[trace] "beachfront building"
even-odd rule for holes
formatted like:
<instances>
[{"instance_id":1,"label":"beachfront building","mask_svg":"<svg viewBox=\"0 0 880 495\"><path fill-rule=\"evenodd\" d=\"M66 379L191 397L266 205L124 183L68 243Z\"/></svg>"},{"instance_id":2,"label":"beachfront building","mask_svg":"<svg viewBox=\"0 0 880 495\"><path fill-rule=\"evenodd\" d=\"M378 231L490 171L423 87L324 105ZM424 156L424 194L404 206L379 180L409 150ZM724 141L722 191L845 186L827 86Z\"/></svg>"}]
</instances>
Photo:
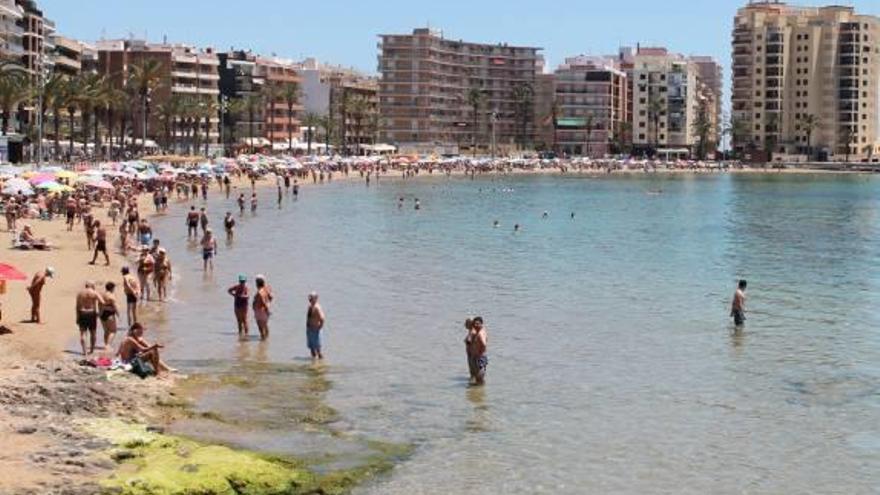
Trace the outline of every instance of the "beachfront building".
<instances>
[{"instance_id":1,"label":"beachfront building","mask_svg":"<svg viewBox=\"0 0 880 495\"><path fill-rule=\"evenodd\" d=\"M719 139L717 96L711 86L700 80L700 70L694 58L669 52L666 48L637 46L635 51L626 47L621 49L619 58L624 64L632 87L631 96L632 116L630 120L633 154L647 154L670 159L685 158L696 155L699 150L701 134L698 130L698 119L716 123L708 133L702 133L704 151L710 155Z\"/></svg>"},{"instance_id":2,"label":"beachfront building","mask_svg":"<svg viewBox=\"0 0 880 495\"><path fill-rule=\"evenodd\" d=\"M333 122L330 142L343 154L359 152L375 144L379 125L378 80L357 70L336 65L322 64L312 57L301 62L300 73L302 79L304 112L326 118ZM314 141L326 141L326 129L312 129Z\"/></svg>"},{"instance_id":3,"label":"beachfront building","mask_svg":"<svg viewBox=\"0 0 880 495\"><path fill-rule=\"evenodd\" d=\"M554 137L554 106L556 102L556 76L552 73L543 73L537 75L535 84L534 97L534 118L535 140L535 150L543 152L552 151L557 152Z\"/></svg>"},{"instance_id":4,"label":"beachfront building","mask_svg":"<svg viewBox=\"0 0 880 495\"><path fill-rule=\"evenodd\" d=\"M622 130L626 120L628 104L627 95L628 91L627 76L617 65L614 59L601 57L577 56L569 58L555 70L555 99L556 107L555 140L557 151L565 155L577 155L595 157L602 157L611 152L613 141Z\"/></svg>"},{"instance_id":5,"label":"beachfront building","mask_svg":"<svg viewBox=\"0 0 880 495\"><path fill-rule=\"evenodd\" d=\"M799 7L777 2L751 2L737 11L732 34L732 61L733 79L732 96L733 144L736 151L751 155L752 159L765 159L775 155L798 155L804 159L831 160L855 159L876 161L880 147L880 126L878 108L880 71L880 18L856 13L852 7L835 5L823 7Z\"/></svg>"},{"instance_id":6,"label":"beachfront building","mask_svg":"<svg viewBox=\"0 0 880 495\"><path fill-rule=\"evenodd\" d=\"M535 140L534 111L534 92L538 76L543 72L543 60L540 48L500 44L484 44L447 39L437 29L419 28L408 34L394 34L380 35L379 73L380 139L396 145L403 151L447 153L470 152L491 153L495 151L502 153L531 148Z\"/></svg>"},{"instance_id":7,"label":"beachfront building","mask_svg":"<svg viewBox=\"0 0 880 495\"><path fill-rule=\"evenodd\" d=\"M55 30L55 24L44 16L34 0L17 0L16 2L21 9L23 15L19 22L22 32L22 46L23 52L19 60L22 67L36 79L41 73L51 68L52 60L50 54L54 48L51 38Z\"/></svg>"},{"instance_id":8,"label":"beachfront building","mask_svg":"<svg viewBox=\"0 0 880 495\"><path fill-rule=\"evenodd\" d=\"M19 60L24 54L23 40L24 32L22 25L22 21L24 17L24 9L14 0L0 0L0 58L7 60Z\"/></svg>"},{"instance_id":9,"label":"beachfront building","mask_svg":"<svg viewBox=\"0 0 880 495\"><path fill-rule=\"evenodd\" d=\"M259 147L267 147L271 144L264 137L264 114L265 108L260 100L260 96L263 92L264 79L257 77L257 56L250 51L240 50L235 50L218 54L219 64L218 69L220 77L219 85L223 100L228 108L234 109L236 104L229 104L235 101L240 101L242 106L234 111L226 112L224 120L224 141L226 145L242 143L250 148Z\"/></svg>"},{"instance_id":10,"label":"beachfront building","mask_svg":"<svg viewBox=\"0 0 880 495\"><path fill-rule=\"evenodd\" d=\"M83 72L84 61L88 67L88 61L84 60L90 57L90 54L96 54L95 50L89 50L89 47L83 43L71 38L56 34L52 37L54 48L52 54L51 53L54 66L54 73L61 74L69 77L73 77Z\"/></svg>"},{"instance_id":11,"label":"beachfront building","mask_svg":"<svg viewBox=\"0 0 880 495\"><path fill-rule=\"evenodd\" d=\"M151 43L141 40L109 40L97 42L98 72L109 79L118 88L122 88L127 78L135 69L151 60L158 63L159 71L158 77L146 101L141 104L133 117L130 139L140 143L144 132L144 115L148 115L147 136L147 146L159 144L166 148L179 151L204 152L206 145L210 153L219 139L219 125L218 106L219 92L218 57L212 49L200 50L184 44Z\"/></svg>"},{"instance_id":12,"label":"beachfront building","mask_svg":"<svg viewBox=\"0 0 880 495\"><path fill-rule=\"evenodd\" d=\"M261 83L264 108L261 114L264 119L261 137L268 141L274 150L289 150L291 140L300 133L300 119L302 108L299 95L294 99L288 101L285 94L285 90L289 85L301 91L301 82L297 70L298 66L293 61L276 57L269 57L257 56L255 60L254 73L255 80Z\"/></svg>"}]
</instances>

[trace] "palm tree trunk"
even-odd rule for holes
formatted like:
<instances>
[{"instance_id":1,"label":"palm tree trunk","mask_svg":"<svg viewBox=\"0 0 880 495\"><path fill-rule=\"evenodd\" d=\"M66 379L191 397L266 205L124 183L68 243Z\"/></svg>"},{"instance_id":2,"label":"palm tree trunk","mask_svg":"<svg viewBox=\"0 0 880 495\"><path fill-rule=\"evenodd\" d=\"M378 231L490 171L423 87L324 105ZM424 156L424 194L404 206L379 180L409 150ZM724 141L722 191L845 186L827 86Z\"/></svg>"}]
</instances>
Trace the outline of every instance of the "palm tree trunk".
<instances>
[{"instance_id":1,"label":"palm tree trunk","mask_svg":"<svg viewBox=\"0 0 880 495\"><path fill-rule=\"evenodd\" d=\"M2 135L5 136L7 135L9 124L9 112L5 110L3 111L2 122Z\"/></svg>"},{"instance_id":2,"label":"palm tree trunk","mask_svg":"<svg viewBox=\"0 0 880 495\"><path fill-rule=\"evenodd\" d=\"M94 134L95 156L97 160L100 152L100 156L103 157L103 150L101 146L100 140L99 123L99 112L97 108L95 110L95 116L93 124L94 129L93 130Z\"/></svg>"},{"instance_id":3,"label":"palm tree trunk","mask_svg":"<svg viewBox=\"0 0 880 495\"><path fill-rule=\"evenodd\" d=\"M250 153L253 154L255 149L254 142L254 113L253 108L249 108L249 145Z\"/></svg>"},{"instance_id":4,"label":"palm tree trunk","mask_svg":"<svg viewBox=\"0 0 880 495\"><path fill-rule=\"evenodd\" d=\"M59 136L60 128L60 111L56 110L53 110L53 116L54 138L54 148L55 158L58 159L60 158L60 134Z\"/></svg>"},{"instance_id":5,"label":"palm tree trunk","mask_svg":"<svg viewBox=\"0 0 880 495\"><path fill-rule=\"evenodd\" d=\"M74 111L69 111L69 122L70 126L69 131L69 157L72 161L74 154L74 143L75 115Z\"/></svg>"},{"instance_id":6,"label":"palm tree trunk","mask_svg":"<svg viewBox=\"0 0 880 495\"><path fill-rule=\"evenodd\" d=\"M288 135L289 152L292 156L293 152L293 128L292 124L293 118L293 106L292 102L288 102L288 123L287 121ZM309 149L308 153L310 154L311 150L310 151L311 146L310 145L311 140L309 137Z\"/></svg>"},{"instance_id":7,"label":"palm tree trunk","mask_svg":"<svg viewBox=\"0 0 880 495\"><path fill-rule=\"evenodd\" d=\"M88 156L87 146L89 139L89 128L90 124L89 115L88 111L85 108L81 109L82 129L82 136L83 152L84 156Z\"/></svg>"},{"instance_id":8,"label":"palm tree trunk","mask_svg":"<svg viewBox=\"0 0 880 495\"><path fill-rule=\"evenodd\" d=\"M273 150L274 138L275 109L275 103L274 98L270 103L269 128L267 134L270 144L270 154Z\"/></svg>"},{"instance_id":9,"label":"palm tree trunk","mask_svg":"<svg viewBox=\"0 0 880 495\"><path fill-rule=\"evenodd\" d=\"M113 109L108 107L107 112L107 119L106 123L107 131L107 140L108 144L107 155L108 159L113 160L113 127L114 113Z\"/></svg>"}]
</instances>

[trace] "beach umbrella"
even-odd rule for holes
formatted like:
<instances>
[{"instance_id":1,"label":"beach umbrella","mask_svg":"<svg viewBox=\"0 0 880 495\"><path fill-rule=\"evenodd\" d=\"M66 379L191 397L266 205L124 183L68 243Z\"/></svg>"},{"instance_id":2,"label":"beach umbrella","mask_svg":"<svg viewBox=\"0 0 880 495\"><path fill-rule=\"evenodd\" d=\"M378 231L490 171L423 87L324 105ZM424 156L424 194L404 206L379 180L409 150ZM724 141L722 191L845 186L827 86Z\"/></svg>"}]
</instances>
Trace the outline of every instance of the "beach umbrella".
<instances>
[{"instance_id":1,"label":"beach umbrella","mask_svg":"<svg viewBox=\"0 0 880 495\"><path fill-rule=\"evenodd\" d=\"M72 171L64 170L62 170L55 173L56 178L67 179L73 179L79 176L78 175L78 174Z\"/></svg>"},{"instance_id":2,"label":"beach umbrella","mask_svg":"<svg viewBox=\"0 0 880 495\"><path fill-rule=\"evenodd\" d=\"M18 186L16 187L7 185L0 192L5 195L14 195L21 194L25 196L30 196L34 195L34 191L29 184L25 187Z\"/></svg>"},{"instance_id":3,"label":"beach umbrella","mask_svg":"<svg viewBox=\"0 0 880 495\"><path fill-rule=\"evenodd\" d=\"M37 185L45 182L54 181L55 179L54 174L45 173L41 173L33 176L27 181L33 185Z\"/></svg>"},{"instance_id":4,"label":"beach umbrella","mask_svg":"<svg viewBox=\"0 0 880 495\"><path fill-rule=\"evenodd\" d=\"M105 190L111 190L115 187L109 182L105 180L101 180L99 181L86 184L87 187L92 187Z\"/></svg>"},{"instance_id":5,"label":"beach umbrella","mask_svg":"<svg viewBox=\"0 0 880 495\"><path fill-rule=\"evenodd\" d=\"M0 280L8 281L22 281L27 280L27 275L11 265L3 263L0 263Z\"/></svg>"},{"instance_id":6,"label":"beach umbrella","mask_svg":"<svg viewBox=\"0 0 880 495\"><path fill-rule=\"evenodd\" d=\"M62 185L55 181L45 181L36 185L36 188L41 189L55 189L61 187Z\"/></svg>"},{"instance_id":7,"label":"beach umbrella","mask_svg":"<svg viewBox=\"0 0 880 495\"><path fill-rule=\"evenodd\" d=\"M29 182L23 179L19 178L12 178L7 180L4 186L6 188L32 189L32 187Z\"/></svg>"}]
</instances>

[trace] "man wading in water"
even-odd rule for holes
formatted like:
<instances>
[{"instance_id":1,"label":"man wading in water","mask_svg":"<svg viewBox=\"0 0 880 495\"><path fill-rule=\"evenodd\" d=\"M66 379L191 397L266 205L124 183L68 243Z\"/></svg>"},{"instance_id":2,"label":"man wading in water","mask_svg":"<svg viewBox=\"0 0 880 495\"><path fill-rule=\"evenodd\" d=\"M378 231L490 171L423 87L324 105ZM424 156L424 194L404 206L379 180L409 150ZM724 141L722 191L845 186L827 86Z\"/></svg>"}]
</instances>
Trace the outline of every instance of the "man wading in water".
<instances>
[{"instance_id":1,"label":"man wading in water","mask_svg":"<svg viewBox=\"0 0 880 495\"><path fill-rule=\"evenodd\" d=\"M488 363L487 350L487 345L488 341L487 332L483 325L483 318L478 316L471 320L471 326L465 341L468 358L471 384L476 385L483 385L485 380L485 375Z\"/></svg>"},{"instance_id":2,"label":"man wading in water","mask_svg":"<svg viewBox=\"0 0 880 495\"><path fill-rule=\"evenodd\" d=\"M739 329L744 325L745 319L745 303L746 297L745 293L747 285L747 280L740 280L739 282L733 298L731 310L731 317L733 317L735 325Z\"/></svg>"},{"instance_id":3,"label":"man wading in water","mask_svg":"<svg viewBox=\"0 0 880 495\"><path fill-rule=\"evenodd\" d=\"M318 301L318 293L312 292L308 295L309 305L307 312L307 344L313 359L323 359L321 347L321 331L325 322L325 315Z\"/></svg>"}]
</instances>

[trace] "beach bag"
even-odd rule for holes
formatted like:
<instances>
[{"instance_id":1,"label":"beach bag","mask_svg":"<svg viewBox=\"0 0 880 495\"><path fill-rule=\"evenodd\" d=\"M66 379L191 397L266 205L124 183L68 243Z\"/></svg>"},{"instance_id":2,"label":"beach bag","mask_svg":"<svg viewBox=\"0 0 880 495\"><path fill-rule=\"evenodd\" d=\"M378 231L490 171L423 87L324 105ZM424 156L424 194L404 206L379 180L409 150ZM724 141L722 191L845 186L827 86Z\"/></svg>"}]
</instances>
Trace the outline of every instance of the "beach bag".
<instances>
[{"instance_id":1,"label":"beach bag","mask_svg":"<svg viewBox=\"0 0 880 495\"><path fill-rule=\"evenodd\" d=\"M140 357L135 357L131 362L131 371L138 376L143 379L155 375L156 371L150 362L145 360Z\"/></svg>"}]
</instances>

